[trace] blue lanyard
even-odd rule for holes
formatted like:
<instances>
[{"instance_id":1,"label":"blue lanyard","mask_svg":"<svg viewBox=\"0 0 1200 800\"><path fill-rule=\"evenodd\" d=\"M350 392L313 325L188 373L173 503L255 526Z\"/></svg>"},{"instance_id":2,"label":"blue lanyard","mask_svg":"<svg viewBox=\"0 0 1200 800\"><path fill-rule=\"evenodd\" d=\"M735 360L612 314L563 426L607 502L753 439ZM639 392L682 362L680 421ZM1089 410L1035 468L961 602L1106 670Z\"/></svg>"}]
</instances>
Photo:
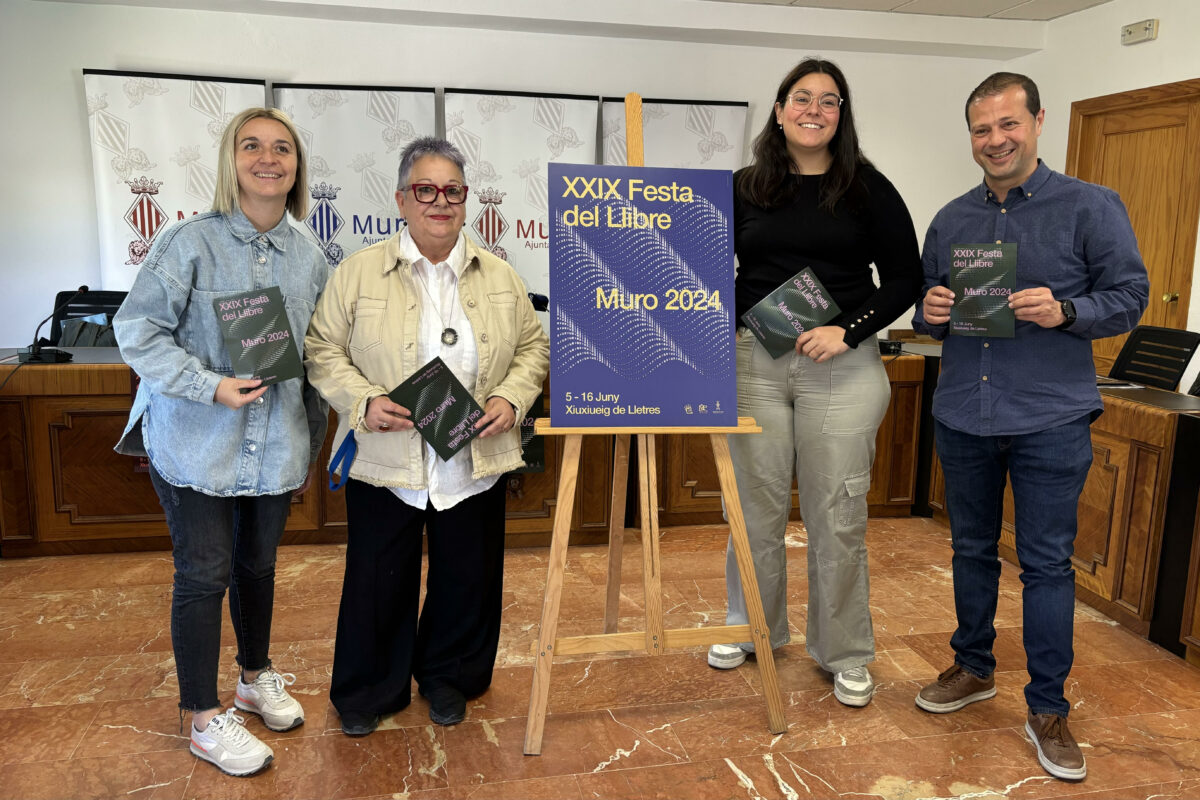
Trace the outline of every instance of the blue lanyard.
<instances>
[{"instance_id":1,"label":"blue lanyard","mask_svg":"<svg viewBox=\"0 0 1200 800\"><path fill-rule=\"evenodd\" d=\"M356 455L357 447L354 431L349 430L332 459L329 468L329 487L330 491L336 491L344 486L349 477L349 468ZM335 483L335 475L340 473L340 478Z\"/></svg>"}]
</instances>

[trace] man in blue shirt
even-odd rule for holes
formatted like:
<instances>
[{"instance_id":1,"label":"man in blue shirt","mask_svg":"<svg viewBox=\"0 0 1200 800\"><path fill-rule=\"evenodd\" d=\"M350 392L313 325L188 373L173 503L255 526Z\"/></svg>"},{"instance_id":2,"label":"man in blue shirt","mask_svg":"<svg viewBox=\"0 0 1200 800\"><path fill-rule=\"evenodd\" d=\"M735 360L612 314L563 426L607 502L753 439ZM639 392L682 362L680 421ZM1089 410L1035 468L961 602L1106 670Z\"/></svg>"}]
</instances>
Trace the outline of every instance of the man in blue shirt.
<instances>
[{"instance_id":1,"label":"man in blue shirt","mask_svg":"<svg viewBox=\"0 0 1200 800\"><path fill-rule=\"evenodd\" d=\"M918 693L916 704L928 712L947 713L995 695L994 625L1000 572L998 550L1006 476L1012 482L1017 550L1023 586L1023 634L1030 680L1024 689L1028 710L1026 729L1044 769L1060 779L1081 780L1087 775L1085 761L1067 726L1068 705L1063 688L1072 664L1074 573L1071 562L1077 528L1077 505L1092 459L1089 425L1104 410L1095 379L1090 340L1124 333L1136 325L1148 301L1148 279L1125 208L1115 191L1053 172L1036 157L1044 116L1036 84L1024 75L996 72L977 87L967 99L966 114L974 160L984 169L983 183L943 207L928 229L923 252L925 294L914 315L914 330L945 340L933 410L938 454L943 468L954 552L953 567L957 628L951 639L956 663ZM1007 304L1016 317L1013 337L947 335L955 294L948 288L953 245L1016 243L1016 282Z\"/></svg>"}]
</instances>

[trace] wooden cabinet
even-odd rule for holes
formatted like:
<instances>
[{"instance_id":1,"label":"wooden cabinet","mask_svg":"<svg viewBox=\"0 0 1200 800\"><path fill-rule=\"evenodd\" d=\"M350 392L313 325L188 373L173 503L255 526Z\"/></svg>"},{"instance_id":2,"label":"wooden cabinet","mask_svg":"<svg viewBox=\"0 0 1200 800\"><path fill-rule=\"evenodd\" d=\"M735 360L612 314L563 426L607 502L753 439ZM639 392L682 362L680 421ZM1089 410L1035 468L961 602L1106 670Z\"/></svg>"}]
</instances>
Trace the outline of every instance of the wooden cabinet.
<instances>
[{"instance_id":1,"label":"wooden cabinet","mask_svg":"<svg viewBox=\"0 0 1200 800\"><path fill-rule=\"evenodd\" d=\"M916 474L918 459L918 444L923 404L924 360L921 356L904 355L892 360L886 365L891 384L891 398L888 410L878 432L876 440L876 455L872 470L871 488L868 497L871 514L875 516L908 516L915 501Z\"/></svg>"},{"instance_id":2,"label":"wooden cabinet","mask_svg":"<svg viewBox=\"0 0 1200 800\"><path fill-rule=\"evenodd\" d=\"M132 401L132 374L111 347L79 350L76 363L22 366L0 395L0 556L18 556L170 548L165 521L144 466L137 459L116 454L112 449L125 424ZM916 436L921 407L922 359L913 355L891 359L886 367L892 383L891 405L879 430L869 503L872 515L909 514L916 471ZM657 435L661 526L722 522L719 485L708 436ZM548 545L555 511L562 437L545 437L545 471L507 475L507 546ZM612 437L585 436L572 523L572 544L606 541L610 514ZM345 493L329 491L323 474L318 474L311 490L295 499L284 537L284 543L345 542ZM332 424L319 464L327 465L334 429ZM1 364L0 382L13 370L12 364ZM637 509L636 493L629 493L628 509Z\"/></svg>"},{"instance_id":3,"label":"wooden cabinet","mask_svg":"<svg viewBox=\"0 0 1200 800\"><path fill-rule=\"evenodd\" d=\"M120 363L25 365L11 378L0 397L0 415L3 419L3 446L0 453L0 552L5 556L160 548L169 545L162 513L146 473L138 471L138 460L117 455L112 449L124 425L131 403L130 369ZM10 368L0 370L0 381L12 373Z\"/></svg>"},{"instance_id":4,"label":"wooden cabinet","mask_svg":"<svg viewBox=\"0 0 1200 800\"><path fill-rule=\"evenodd\" d=\"M923 357L905 355L888 359L886 366L891 385L891 397L888 410L876 436L876 455L872 470L872 484L868 495L869 513L873 516L907 516L912 508L917 467L917 436L921 418L923 374ZM660 502L659 519L662 526L722 522L719 484L708 436L669 435L656 437ZM792 506L794 518L799 518L796 494L793 489Z\"/></svg>"},{"instance_id":5,"label":"wooden cabinet","mask_svg":"<svg viewBox=\"0 0 1200 800\"><path fill-rule=\"evenodd\" d=\"M1092 426L1093 461L1079 502L1078 529L1073 560L1076 571L1077 596L1143 636L1149 635L1156 604L1156 593L1165 536L1174 535L1167 524L1173 504L1183 500L1178 479L1185 479L1183 459L1193 455L1200 442L1180 441L1181 411L1187 410L1167 406L1178 398L1187 401L1195 398L1150 389L1103 392L1105 411ZM1016 564L1010 494L1006 503L1002 554ZM1183 423L1189 430L1196 420L1189 418ZM1176 625L1173 646L1178 649L1178 629ZM1190 491L1194 506L1195 488Z\"/></svg>"},{"instance_id":6,"label":"wooden cabinet","mask_svg":"<svg viewBox=\"0 0 1200 800\"><path fill-rule=\"evenodd\" d=\"M1198 488L1200 484L1200 415L1200 399L1153 389L1117 389L1101 391L1106 411L1091 425L1093 460L1078 506L1078 529L1072 561L1076 571L1076 596L1130 629L1182 655L1184 645L1200 654L1200 612L1196 607L1197 584L1200 580L1200 528L1196 527ZM1007 560L1017 565L1011 489L1007 489L999 553ZM944 484L936 457L930 465L930 502L935 518L945 519Z\"/></svg>"},{"instance_id":7,"label":"wooden cabinet","mask_svg":"<svg viewBox=\"0 0 1200 800\"><path fill-rule=\"evenodd\" d=\"M1174 451L1177 417L1152 406L1127 402L1118 397L1105 397L1106 411L1092 426L1093 461L1079 503L1079 525L1073 559L1079 596L1143 635L1147 634L1153 603L1168 488ZM1006 523L1005 545L1015 546L1010 526ZM1015 561L1014 551L1005 555Z\"/></svg>"}]
</instances>

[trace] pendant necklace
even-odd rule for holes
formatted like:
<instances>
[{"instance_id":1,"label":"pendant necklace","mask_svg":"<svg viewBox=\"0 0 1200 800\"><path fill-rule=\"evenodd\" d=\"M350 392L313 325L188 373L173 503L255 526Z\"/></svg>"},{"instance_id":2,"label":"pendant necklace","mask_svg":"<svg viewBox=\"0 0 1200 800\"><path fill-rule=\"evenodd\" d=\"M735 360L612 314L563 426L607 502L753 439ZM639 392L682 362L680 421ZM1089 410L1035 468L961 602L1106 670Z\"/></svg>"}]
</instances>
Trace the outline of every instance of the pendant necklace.
<instances>
[{"instance_id":1,"label":"pendant necklace","mask_svg":"<svg viewBox=\"0 0 1200 800\"><path fill-rule=\"evenodd\" d=\"M452 346L457 343L459 336L458 332L452 327L446 324L444 315L442 315L441 306L435 299L426 284L424 277L418 273L416 277L426 295L430 300L438 316L443 328L440 337L442 344L448 346ZM436 268L431 264L431 269Z\"/></svg>"}]
</instances>

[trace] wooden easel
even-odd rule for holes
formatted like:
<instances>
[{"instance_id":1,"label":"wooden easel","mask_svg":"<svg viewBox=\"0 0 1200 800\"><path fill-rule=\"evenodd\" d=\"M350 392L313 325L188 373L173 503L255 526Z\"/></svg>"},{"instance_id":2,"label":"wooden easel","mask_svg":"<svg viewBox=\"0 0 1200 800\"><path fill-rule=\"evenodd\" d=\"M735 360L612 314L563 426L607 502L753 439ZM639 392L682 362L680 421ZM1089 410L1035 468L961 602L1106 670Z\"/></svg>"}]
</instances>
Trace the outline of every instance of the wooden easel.
<instances>
[{"instance_id":1,"label":"wooden easel","mask_svg":"<svg viewBox=\"0 0 1200 800\"><path fill-rule=\"evenodd\" d=\"M649 656L661 656L668 647L683 647L749 641L755 644L766 704L770 733L786 733L782 699L778 686L769 633L764 616L726 435L761 433L753 418L739 418L737 427L685 427L553 428L545 418L535 421L535 434L565 436L540 630L537 645L524 748L525 755L540 755L554 655L644 650ZM710 436L750 624L664 630L661 587L655 434L706 434ZM605 628L604 634L557 638L557 626L583 435L614 435L613 494L610 509ZM644 631L617 633L630 435L637 435L646 626ZM641 98L633 93L626 96L627 159L631 166L642 166Z\"/></svg>"}]
</instances>

